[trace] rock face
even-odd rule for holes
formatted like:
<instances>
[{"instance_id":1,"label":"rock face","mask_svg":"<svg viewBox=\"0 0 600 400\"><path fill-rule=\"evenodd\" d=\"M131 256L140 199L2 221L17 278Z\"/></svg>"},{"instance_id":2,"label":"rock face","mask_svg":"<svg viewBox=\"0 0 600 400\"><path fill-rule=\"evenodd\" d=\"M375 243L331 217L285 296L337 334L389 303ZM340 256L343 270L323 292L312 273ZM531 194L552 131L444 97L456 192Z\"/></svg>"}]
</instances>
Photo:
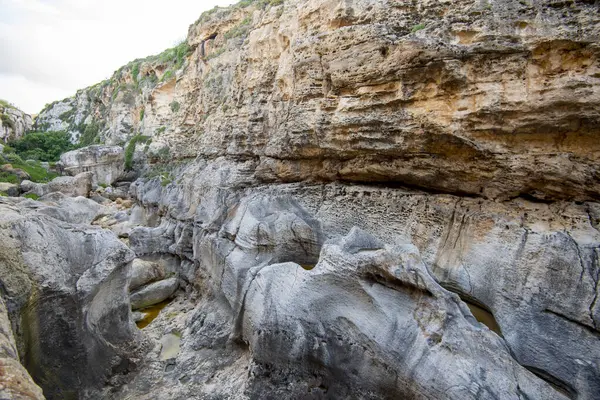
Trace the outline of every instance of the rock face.
<instances>
[{"instance_id":1,"label":"rock face","mask_svg":"<svg viewBox=\"0 0 600 400\"><path fill-rule=\"evenodd\" d=\"M11 325L3 299L0 296L0 398L5 399L24 399L33 400L44 399L42 391L33 381L30 376L24 368L19 362L17 348L13 335Z\"/></svg>"},{"instance_id":2,"label":"rock face","mask_svg":"<svg viewBox=\"0 0 600 400\"><path fill-rule=\"evenodd\" d=\"M22 363L50 399L81 398L94 398L93 392L106 384L111 376L121 374L132 368L131 359L136 355L136 332L130 314L128 291L129 266L134 254L110 232L80 225L73 225L48 216L42 203L0 198L0 285L8 310ZM22 384L27 386L27 380L23 379ZM4 382L4 376L0 376L0 381Z\"/></svg>"},{"instance_id":3,"label":"rock face","mask_svg":"<svg viewBox=\"0 0 600 400\"><path fill-rule=\"evenodd\" d=\"M140 95L118 91L161 68L152 61L135 62L119 70L96 103L85 102L87 108L75 108L76 112L101 115L106 126L102 134L109 144L126 139L136 131L154 138L148 150L151 154L168 145L172 157L227 155L258 158L261 178L266 181L341 180L359 182L391 182L446 192L503 199L526 195L542 199L592 200L600 194L597 174L600 91L597 4L587 2L569 3L504 1L498 2L459 1L448 4L425 0L401 7L382 1L286 0L283 5L260 8L265 2L213 11L190 28L187 43L191 49L180 69ZM83 90L71 103L98 91L97 86ZM104 111L107 102L121 111ZM122 95L131 97L128 105L117 99Z\"/></svg>"},{"instance_id":4,"label":"rock face","mask_svg":"<svg viewBox=\"0 0 600 400\"><path fill-rule=\"evenodd\" d=\"M58 192L68 196L75 197L80 196L87 197L92 189L93 175L91 172L83 172L73 177L67 176L60 176L45 184L26 181L21 182L21 190L27 193L32 193L40 197L52 193Z\"/></svg>"},{"instance_id":5,"label":"rock face","mask_svg":"<svg viewBox=\"0 0 600 400\"><path fill-rule=\"evenodd\" d=\"M92 172L93 184L102 184L109 185L117 181L120 176L124 173L124 155L123 148L116 146L106 146L94 145L65 153L61 155L61 161L64 171L70 175L77 175L83 172Z\"/></svg>"},{"instance_id":6,"label":"rock face","mask_svg":"<svg viewBox=\"0 0 600 400\"><path fill-rule=\"evenodd\" d=\"M187 42L158 56L131 62L108 80L46 109L38 120L53 127L65 112L72 133L118 145L136 135L137 153L155 165L152 175L129 186L136 206L94 221L118 234L141 261L128 276L112 263L111 296L102 311L121 341L109 335L105 324L84 325L78 344L107 334L119 347L133 338L131 310L175 297L142 331L150 346L137 370L83 396L112 399L266 398L563 399L593 400L600 394L600 264L600 181L598 171L600 120L600 16L596 2L450 1L260 0L208 12L190 27ZM65 277L83 273L53 253L27 247L38 239L18 242L25 261L42 287L70 287L47 266L64 265ZM111 232L82 227L68 233L77 237L83 250L52 242L58 253L103 260L115 238ZM496 332L477 322L469 308L478 306ZM10 223L18 238L33 236L38 230ZM107 245L88 246L87 236L106 235ZM58 379L62 391L72 386L74 377L67 372ZM102 365L81 377L102 376L110 362L103 358ZM74 306L77 316L90 300L84 294ZM90 285L104 287L103 274L92 274ZM32 375L45 388L48 378L31 367ZM41 230L54 238L61 224ZM50 312L40 327L63 315ZM152 137L140 145L138 134Z\"/></svg>"},{"instance_id":7,"label":"rock face","mask_svg":"<svg viewBox=\"0 0 600 400\"><path fill-rule=\"evenodd\" d=\"M28 131L32 129L33 124L32 117L6 102L0 99L0 142L5 143L11 140L15 140L20 138ZM0 148L0 154L2 151Z\"/></svg>"}]
</instances>

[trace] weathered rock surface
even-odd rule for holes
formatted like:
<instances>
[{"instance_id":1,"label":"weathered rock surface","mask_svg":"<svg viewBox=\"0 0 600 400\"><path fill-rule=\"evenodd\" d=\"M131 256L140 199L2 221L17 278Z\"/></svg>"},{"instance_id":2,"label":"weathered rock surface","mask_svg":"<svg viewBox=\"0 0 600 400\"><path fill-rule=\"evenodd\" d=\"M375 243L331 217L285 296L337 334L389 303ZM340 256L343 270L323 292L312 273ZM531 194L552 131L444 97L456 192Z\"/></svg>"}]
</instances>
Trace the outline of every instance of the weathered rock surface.
<instances>
[{"instance_id":1,"label":"weathered rock surface","mask_svg":"<svg viewBox=\"0 0 600 400\"><path fill-rule=\"evenodd\" d=\"M131 275L129 287L130 290L134 290L146 284L159 280L165 279L165 271L164 266L158 263L139 259L135 259L132 263L131 271Z\"/></svg>"},{"instance_id":2,"label":"weathered rock surface","mask_svg":"<svg viewBox=\"0 0 600 400\"><path fill-rule=\"evenodd\" d=\"M8 317L7 310L2 297L0 297L0 398L8 400L31 400L44 399L42 391L34 382L24 367L20 364L17 349L12 330L11 322Z\"/></svg>"},{"instance_id":3,"label":"weathered rock surface","mask_svg":"<svg viewBox=\"0 0 600 400\"><path fill-rule=\"evenodd\" d=\"M15 140L21 138L27 131L31 130L33 123L31 115L29 115L4 101L0 100L0 141L5 143L11 140ZM0 148L0 154L2 151Z\"/></svg>"},{"instance_id":4,"label":"weathered rock surface","mask_svg":"<svg viewBox=\"0 0 600 400\"><path fill-rule=\"evenodd\" d=\"M83 90L76 98L101 98L75 110L90 116L101 115L106 127L101 136L112 144L128 138L122 132L139 132L153 138L148 154L165 147L170 157L220 156L255 157L263 181L341 180L359 182L393 182L446 192L505 199L523 194L542 199L592 200L600 194L597 172L600 89L599 58L600 21L596 2L525 2L514 0L483 2L469 0L447 3L425 0L402 6L383 1L286 0L283 5L238 7L212 12L190 27L187 44L192 48L180 70L155 86L123 94L121 90L158 70L167 71L154 60L134 62L118 71L109 83ZM114 113L107 103L121 110ZM127 104L120 96L132 97ZM135 78L131 71L143 71Z\"/></svg>"},{"instance_id":5,"label":"weathered rock surface","mask_svg":"<svg viewBox=\"0 0 600 400\"><path fill-rule=\"evenodd\" d=\"M96 126L99 139L118 145L139 133L153 139L136 150L147 153L147 161L167 164L130 186L136 207L95 221L124 237L138 258L170 260L163 280L135 271L138 298L178 290L177 297L142 331L154 347L145 355L141 369L103 391L103 399L272 398L596 399L600 390L600 263L600 181L598 171L600 148L600 15L596 2L517 1L394 2L362 0L288 0L249 2L205 14L190 29L186 44L167 54L128 64L111 78L45 110L39 120L49 124L68 111L68 127ZM464 300L481 307L498 326L499 336L475 321Z\"/></svg>"},{"instance_id":6,"label":"weathered rock surface","mask_svg":"<svg viewBox=\"0 0 600 400\"><path fill-rule=\"evenodd\" d=\"M170 279L161 280L144 286L140 289L132 293L130 297L131 307L134 310L144 308L161 302L169 298L174 294L178 287L179 283L177 278L168 278Z\"/></svg>"},{"instance_id":7,"label":"weathered rock surface","mask_svg":"<svg viewBox=\"0 0 600 400\"><path fill-rule=\"evenodd\" d=\"M124 172L124 155L123 148L118 146L108 146L94 145L61 154L61 161L64 171L70 175L77 175L83 172L92 172L93 184L102 184L109 185L117 181Z\"/></svg>"},{"instance_id":8,"label":"weathered rock surface","mask_svg":"<svg viewBox=\"0 0 600 400\"><path fill-rule=\"evenodd\" d=\"M26 193L31 193L41 197L51 193L58 192L68 196L75 197L81 196L88 197L92 189L93 181L93 176L91 172L83 172L72 177L70 176L60 176L45 184L26 181L21 182L21 190Z\"/></svg>"},{"instance_id":9,"label":"weathered rock surface","mask_svg":"<svg viewBox=\"0 0 600 400\"><path fill-rule=\"evenodd\" d=\"M49 399L78 398L94 398L94 392L105 385L111 376L125 372L132 368L136 352L136 329L131 321L128 291L129 266L134 254L109 231L64 222L46 215L43 203L20 199L0 198L0 284L3 298L7 305L22 362L34 379L43 389Z\"/></svg>"}]
</instances>

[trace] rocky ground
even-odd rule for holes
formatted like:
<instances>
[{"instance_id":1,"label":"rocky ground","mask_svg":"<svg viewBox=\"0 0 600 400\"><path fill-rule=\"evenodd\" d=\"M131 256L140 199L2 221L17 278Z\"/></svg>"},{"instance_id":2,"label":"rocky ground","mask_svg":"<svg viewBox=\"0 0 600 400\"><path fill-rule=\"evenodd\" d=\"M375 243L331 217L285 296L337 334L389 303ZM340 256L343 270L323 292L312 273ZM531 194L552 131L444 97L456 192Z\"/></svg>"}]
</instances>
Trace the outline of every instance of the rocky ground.
<instances>
[{"instance_id":1,"label":"rocky ground","mask_svg":"<svg viewBox=\"0 0 600 400\"><path fill-rule=\"evenodd\" d=\"M395 2L358 0L260 0L206 13L190 28L185 46L122 67L110 81L82 90L75 97L51 105L40 116L39 123L68 128L75 137L96 132L98 139L114 146L93 146L63 155L60 166L67 175L46 184L21 183L18 192L40 195L39 201L0 196L0 289L10 322L0 314L1 357L22 380L0 379L0 393L24 393L21 398L40 398L39 390L16 362L16 355L47 398L168 399L340 398L371 399L597 399L600 392L600 215L598 167L600 114L600 15L596 2L514 1Z\"/></svg>"}]
</instances>

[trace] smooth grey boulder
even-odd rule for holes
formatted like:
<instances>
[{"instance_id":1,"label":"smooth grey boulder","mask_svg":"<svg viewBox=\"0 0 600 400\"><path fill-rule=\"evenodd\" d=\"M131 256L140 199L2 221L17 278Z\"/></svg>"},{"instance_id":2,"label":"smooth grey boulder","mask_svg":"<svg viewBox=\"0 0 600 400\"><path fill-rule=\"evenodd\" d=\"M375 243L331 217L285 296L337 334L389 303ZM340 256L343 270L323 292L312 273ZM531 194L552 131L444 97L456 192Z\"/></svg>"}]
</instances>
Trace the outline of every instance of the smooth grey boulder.
<instances>
[{"instance_id":1,"label":"smooth grey boulder","mask_svg":"<svg viewBox=\"0 0 600 400\"><path fill-rule=\"evenodd\" d=\"M60 176L45 184L40 183L36 183L26 180L21 183L21 190L27 194L32 193L40 197L44 196L50 193L59 192L71 197L75 197L79 196L88 197L92 187L92 174L89 172L84 172L72 177L68 176Z\"/></svg>"},{"instance_id":2,"label":"smooth grey boulder","mask_svg":"<svg viewBox=\"0 0 600 400\"><path fill-rule=\"evenodd\" d=\"M117 181L124 171L124 152L122 147L116 146L93 145L68 152L61 155L61 161L64 171L70 175L76 175L82 172L91 172L94 185L103 184L109 185Z\"/></svg>"},{"instance_id":3,"label":"smooth grey boulder","mask_svg":"<svg viewBox=\"0 0 600 400\"><path fill-rule=\"evenodd\" d=\"M146 284L165 278L165 267L158 263L143 260L135 258L132 263L130 284L129 285L129 291L134 290Z\"/></svg>"},{"instance_id":4,"label":"smooth grey boulder","mask_svg":"<svg viewBox=\"0 0 600 400\"><path fill-rule=\"evenodd\" d=\"M130 295L131 309L136 310L141 309L161 302L171 297L175 292L179 286L179 282L177 278L171 278L148 284Z\"/></svg>"}]
</instances>

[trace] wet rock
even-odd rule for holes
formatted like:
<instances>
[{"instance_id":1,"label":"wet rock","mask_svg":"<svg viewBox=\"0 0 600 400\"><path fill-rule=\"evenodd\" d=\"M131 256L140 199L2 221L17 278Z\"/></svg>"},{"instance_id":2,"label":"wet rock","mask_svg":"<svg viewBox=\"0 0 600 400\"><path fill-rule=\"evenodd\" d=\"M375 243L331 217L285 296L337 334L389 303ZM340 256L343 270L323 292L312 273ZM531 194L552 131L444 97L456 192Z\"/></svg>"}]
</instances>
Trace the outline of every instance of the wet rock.
<instances>
[{"instance_id":1,"label":"wet rock","mask_svg":"<svg viewBox=\"0 0 600 400\"><path fill-rule=\"evenodd\" d=\"M10 400L33 400L44 399L42 391L34 382L29 374L20 363L16 345L6 307L1 296L0 298L0 398Z\"/></svg>"}]
</instances>

